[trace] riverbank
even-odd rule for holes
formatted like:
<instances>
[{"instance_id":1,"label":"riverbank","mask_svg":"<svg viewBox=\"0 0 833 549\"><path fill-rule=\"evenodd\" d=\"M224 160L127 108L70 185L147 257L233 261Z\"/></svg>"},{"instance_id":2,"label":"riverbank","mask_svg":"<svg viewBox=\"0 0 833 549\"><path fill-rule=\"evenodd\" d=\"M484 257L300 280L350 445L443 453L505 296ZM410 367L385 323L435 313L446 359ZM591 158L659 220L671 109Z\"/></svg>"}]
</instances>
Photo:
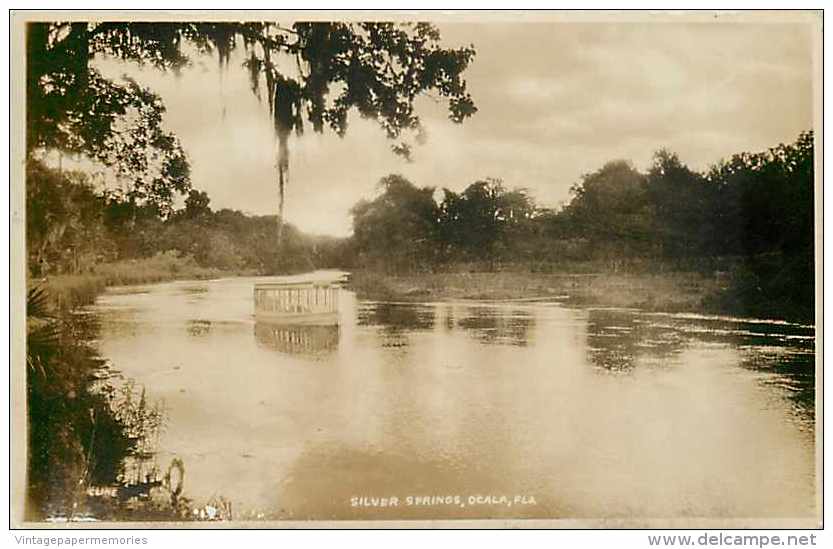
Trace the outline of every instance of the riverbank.
<instances>
[{"instance_id":1,"label":"riverbank","mask_svg":"<svg viewBox=\"0 0 833 549\"><path fill-rule=\"evenodd\" d=\"M737 294L732 279L722 276L711 276L695 272L635 273L596 273L590 274L514 272L428 273L405 275L389 275L368 271L355 271L351 277L349 287L359 298L376 300L423 301L450 299L503 300L541 298L552 298L576 305L643 309L648 311L709 313L774 318L812 322L812 314L805 309L790 308L777 300L745 300Z\"/></svg>"},{"instance_id":2,"label":"riverbank","mask_svg":"<svg viewBox=\"0 0 833 549\"><path fill-rule=\"evenodd\" d=\"M451 299L503 300L553 297L575 303L653 309L689 310L700 306L703 295L718 288L716 280L694 273L678 273L658 275L634 274L556 274L524 272L429 273L414 275L395 276L361 271L351 275L350 287L362 299L399 299L408 301Z\"/></svg>"},{"instance_id":3,"label":"riverbank","mask_svg":"<svg viewBox=\"0 0 833 549\"><path fill-rule=\"evenodd\" d=\"M153 283L181 279L203 279L246 274L199 267L191 257L166 252L150 258L101 264L85 274L59 275L30 280L27 295L26 403L29 438L27 466L26 520L38 522L56 516L68 521L80 517L94 517L99 520L167 521L192 519L188 499L173 497L159 476L148 481L146 471L156 464L154 443L164 422L164 409L130 378L115 376L111 365L101 357L94 343L97 337L97 327L71 312L78 307L90 304L109 286Z\"/></svg>"},{"instance_id":4,"label":"riverbank","mask_svg":"<svg viewBox=\"0 0 833 549\"><path fill-rule=\"evenodd\" d=\"M496 300L551 298L577 305L644 309L648 311L709 313L748 317L770 318L814 323L813 300L798 299L783 290L785 276L774 277L779 283L769 283L746 268L712 274L691 271L669 270L650 272L645 269L628 272L589 272L590 264L587 269L573 269L567 272L534 272L529 270L425 273L393 275L367 270L353 271L348 288L356 292L358 298L374 300L421 301L457 299ZM199 280L260 274L252 271L233 271L202 267L190 257L170 252L139 260L127 260L97 265L91 272L77 275L54 275L40 281L32 280L29 285L41 285L56 308L64 311L90 304L109 286L147 284L177 280Z\"/></svg>"},{"instance_id":5,"label":"riverbank","mask_svg":"<svg viewBox=\"0 0 833 549\"><path fill-rule=\"evenodd\" d=\"M249 276L257 273L246 271L232 271L203 267L197 264L192 257L169 252L158 254L149 258L118 261L96 265L90 272L79 274L65 274L49 276L43 279L32 279L29 286L40 285L47 294L52 305L59 310L68 311L78 307L92 304L98 296L109 286L135 285L156 283L177 280L201 280L232 276Z\"/></svg>"}]
</instances>

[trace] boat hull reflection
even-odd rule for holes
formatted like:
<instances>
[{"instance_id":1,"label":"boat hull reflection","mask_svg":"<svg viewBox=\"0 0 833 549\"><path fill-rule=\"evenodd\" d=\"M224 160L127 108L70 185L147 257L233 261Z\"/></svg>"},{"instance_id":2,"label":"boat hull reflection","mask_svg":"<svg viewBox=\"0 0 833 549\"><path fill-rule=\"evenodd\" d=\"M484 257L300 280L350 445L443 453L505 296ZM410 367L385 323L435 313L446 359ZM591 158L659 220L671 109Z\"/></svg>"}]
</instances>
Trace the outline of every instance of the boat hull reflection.
<instances>
[{"instance_id":1,"label":"boat hull reflection","mask_svg":"<svg viewBox=\"0 0 833 549\"><path fill-rule=\"evenodd\" d=\"M255 323L254 332L256 341L260 345L282 353L308 355L326 353L333 351L338 347L340 332L338 324L324 325L300 324L291 324L259 321Z\"/></svg>"}]
</instances>

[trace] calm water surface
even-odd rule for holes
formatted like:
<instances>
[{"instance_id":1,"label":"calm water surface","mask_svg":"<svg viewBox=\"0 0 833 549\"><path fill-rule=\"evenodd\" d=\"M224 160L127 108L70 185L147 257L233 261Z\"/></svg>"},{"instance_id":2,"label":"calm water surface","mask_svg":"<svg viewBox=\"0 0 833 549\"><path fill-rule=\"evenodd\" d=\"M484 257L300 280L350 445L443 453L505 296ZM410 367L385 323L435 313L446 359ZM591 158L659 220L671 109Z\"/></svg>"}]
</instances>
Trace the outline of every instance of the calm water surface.
<instances>
[{"instance_id":1,"label":"calm water surface","mask_svg":"<svg viewBox=\"0 0 833 549\"><path fill-rule=\"evenodd\" d=\"M185 493L198 504L220 495L233 502L236 519L420 518L461 517L624 518L701 517L803 517L815 515L814 372L814 328L783 323L605 309L571 308L557 302L443 302L411 304L362 301L342 290L340 327L278 327L254 322L252 293L257 277L177 283L109 290L92 309L101 324L99 349L115 368L146 386L150 397L164 402L168 421L160 443L160 463L179 456L185 463ZM404 505L406 497L495 496L472 504ZM399 507L351 506L351 498L363 498L398 497Z\"/></svg>"}]
</instances>

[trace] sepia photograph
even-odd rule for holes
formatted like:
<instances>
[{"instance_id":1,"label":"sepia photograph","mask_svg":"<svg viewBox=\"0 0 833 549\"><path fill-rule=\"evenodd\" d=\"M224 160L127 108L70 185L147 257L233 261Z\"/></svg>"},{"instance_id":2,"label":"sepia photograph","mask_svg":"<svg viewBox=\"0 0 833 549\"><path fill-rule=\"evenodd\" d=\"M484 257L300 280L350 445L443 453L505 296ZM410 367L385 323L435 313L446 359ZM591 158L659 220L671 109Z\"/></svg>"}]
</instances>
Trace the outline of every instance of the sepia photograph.
<instances>
[{"instance_id":1,"label":"sepia photograph","mask_svg":"<svg viewBox=\"0 0 833 549\"><path fill-rule=\"evenodd\" d=\"M822 528L822 11L130 11L10 11L11 175L11 524L19 528L457 528Z\"/></svg>"}]
</instances>

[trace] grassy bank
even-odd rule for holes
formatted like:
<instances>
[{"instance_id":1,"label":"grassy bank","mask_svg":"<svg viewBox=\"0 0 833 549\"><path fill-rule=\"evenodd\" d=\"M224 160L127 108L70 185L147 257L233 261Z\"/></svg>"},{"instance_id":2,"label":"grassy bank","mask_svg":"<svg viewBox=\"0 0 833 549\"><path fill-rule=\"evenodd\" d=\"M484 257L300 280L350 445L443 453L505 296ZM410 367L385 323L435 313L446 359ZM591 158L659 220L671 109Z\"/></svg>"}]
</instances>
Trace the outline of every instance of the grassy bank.
<instances>
[{"instance_id":1,"label":"grassy bank","mask_svg":"<svg viewBox=\"0 0 833 549\"><path fill-rule=\"evenodd\" d=\"M503 300L545 297L560 298L571 304L610 307L637 308L650 311L711 313L745 317L774 318L812 323L814 319L812 303L799 302L772 292L763 291L749 276L721 274L716 276L693 272L674 271L657 274L643 272L626 274L606 272L592 274L524 272L484 272L430 273L406 275L390 275L369 271L356 271L351 278L351 287L360 298L381 300L424 301L451 299Z\"/></svg>"},{"instance_id":2,"label":"grassy bank","mask_svg":"<svg viewBox=\"0 0 833 549\"><path fill-rule=\"evenodd\" d=\"M699 272L683 271L614 273L610 272L583 273L579 270L558 273L522 271L508 272L464 272L391 275L370 271L355 271L351 278L351 287L360 298L381 300L426 301L445 299L465 299L498 300L558 297L571 304L610 307L636 308L653 311L725 314L742 317L773 318L814 323L814 309L811 297L799 299L779 286L776 276L769 283L744 268L712 275Z\"/></svg>"},{"instance_id":3,"label":"grassy bank","mask_svg":"<svg viewBox=\"0 0 833 549\"><path fill-rule=\"evenodd\" d=\"M445 299L477 299L494 300L545 297L561 297L572 303L617 307L634 307L652 310L677 311L692 311L702 309L704 297L719 290L719 284L714 278L696 273L636 274L570 274L525 272L433 273L399 276L384 275L372 272L355 272L351 278L351 287L359 297L369 299L396 299L410 301Z\"/></svg>"},{"instance_id":4,"label":"grassy bank","mask_svg":"<svg viewBox=\"0 0 833 549\"><path fill-rule=\"evenodd\" d=\"M96 265L91 271L83 274L52 275L42 280L30 280L30 285L40 283L48 295L54 306L61 310L70 310L76 307L92 304L100 293L108 286L147 284L182 279L208 279L229 276L255 274L250 272L225 271L220 269L200 267L191 256L182 256L167 251L148 258L120 261Z\"/></svg>"}]
</instances>

